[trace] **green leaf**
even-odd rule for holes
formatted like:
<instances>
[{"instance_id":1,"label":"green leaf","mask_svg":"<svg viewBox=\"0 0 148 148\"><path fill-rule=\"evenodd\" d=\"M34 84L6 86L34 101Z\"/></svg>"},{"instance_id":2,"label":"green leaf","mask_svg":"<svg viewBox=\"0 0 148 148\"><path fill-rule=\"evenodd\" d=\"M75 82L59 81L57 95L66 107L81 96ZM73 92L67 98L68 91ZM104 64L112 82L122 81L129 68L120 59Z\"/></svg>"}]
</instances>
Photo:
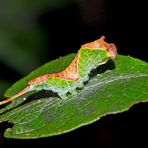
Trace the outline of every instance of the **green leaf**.
<instances>
[{"instance_id":1,"label":"green leaf","mask_svg":"<svg viewBox=\"0 0 148 148\"><path fill-rule=\"evenodd\" d=\"M44 137L56 135L68 132L77 128L91 123L99 119L103 116L110 114L122 112L127 110L134 104L140 102L148 102L148 94L147 90L148 84L148 64L144 62L134 58L127 56L123 56L119 55L114 61L114 64L111 60L106 64L99 67L98 71L95 71L86 85L81 89L77 90L77 94L73 96L72 95L68 95L67 99L61 99L58 97L46 97L26 103L8 111L0 115L0 122L8 121L14 124L12 128L8 128L5 132L4 136L8 138L19 138L23 139ZM35 76L48 72L54 72L62 70L70 63L74 56L73 54L51 62L50 62L29 75L12 86L6 93L7 96L9 96L16 92L24 86L24 82L30 79Z\"/></svg>"}]
</instances>

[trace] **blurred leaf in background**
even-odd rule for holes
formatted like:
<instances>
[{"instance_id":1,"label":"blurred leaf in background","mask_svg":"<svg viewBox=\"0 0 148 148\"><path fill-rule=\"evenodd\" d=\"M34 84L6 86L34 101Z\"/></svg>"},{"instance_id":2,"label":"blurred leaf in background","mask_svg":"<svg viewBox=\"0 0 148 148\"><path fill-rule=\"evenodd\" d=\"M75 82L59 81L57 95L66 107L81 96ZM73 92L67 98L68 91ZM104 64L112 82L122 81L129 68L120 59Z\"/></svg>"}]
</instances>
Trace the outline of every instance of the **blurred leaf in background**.
<instances>
[{"instance_id":1,"label":"blurred leaf in background","mask_svg":"<svg viewBox=\"0 0 148 148\"><path fill-rule=\"evenodd\" d=\"M47 35L44 31L39 24L38 19L39 16L44 12L66 6L72 2L71 0L43 0L45 1L37 0L36 1L30 0L23 0L19 1L15 0L11 1L12 0L7 0L3 1L0 1L0 62L1 62L22 74L23 75L29 72L33 69L40 65L42 60L46 54L47 44L48 40Z\"/></svg>"}]
</instances>

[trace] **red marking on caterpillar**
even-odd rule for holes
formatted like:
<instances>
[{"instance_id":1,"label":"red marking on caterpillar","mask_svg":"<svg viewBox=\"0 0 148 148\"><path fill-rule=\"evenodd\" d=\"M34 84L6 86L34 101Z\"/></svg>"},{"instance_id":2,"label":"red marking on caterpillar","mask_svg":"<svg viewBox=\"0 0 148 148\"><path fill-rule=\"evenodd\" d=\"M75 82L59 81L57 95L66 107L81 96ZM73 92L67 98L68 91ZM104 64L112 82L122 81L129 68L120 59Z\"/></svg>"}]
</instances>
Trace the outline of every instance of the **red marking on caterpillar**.
<instances>
[{"instance_id":1,"label":"red marking on caterpillar","mask_svg":"<svg viewBox=\"0 0 148 148\"><path fill-rule=\"evenodd\" d=\"M108 45L108 43L104 41L105 37L106 36L102 36L101 38L92 42L88 43L85 44L80 47L83 48L101 48L105 50L109 51L110 54L112 58L115 58L117 55L117 50L116 46L112 43L109 43Z\"/></svg>"},{"instance_id":2,"label":"red marking on caterpillar","mask_svg":"<svg viewBox=\"0 0 148 148\"><path fill-rule=\"evenodd\" d=\"M78 79L76 75L77 73L77 59L78 61L77 55L75 58L69 66L63 71L58 73L48 74L43 75L33 79L27 83L30 85L38 84L45 81L50 78L59 78L67 80L73 80L77 81L79 78Z\"/></svg>"}]
</instances>

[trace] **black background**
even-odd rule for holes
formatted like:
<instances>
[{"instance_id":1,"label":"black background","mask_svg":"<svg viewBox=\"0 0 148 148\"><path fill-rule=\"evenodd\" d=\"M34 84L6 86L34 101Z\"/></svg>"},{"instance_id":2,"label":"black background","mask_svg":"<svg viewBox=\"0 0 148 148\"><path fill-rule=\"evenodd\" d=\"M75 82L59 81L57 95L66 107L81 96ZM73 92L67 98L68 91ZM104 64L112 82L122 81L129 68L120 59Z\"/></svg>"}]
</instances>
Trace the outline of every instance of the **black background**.
<instances>
[{"instance_id":1,"label":"black background","mask_svg":"<svg viewBox=\"0 0 148 148\"><path fill-rule=\"evenodd\" d=\"M51 60L64 55L68 54L72 52L77 52L78 47L82 44L87 42L92 41L98 38L102 35L106 35L106 42L114 42L117 46L119 54L128 55L138 58L142 60L147 61L147 26L146 22L147 18L147 13L146 2L142 1L132 2L127 0L113 1L105 0L104 5L100 5L99 1L93 0L90 4L89 2L81 8L74 4L71 5L64 8L52 11L46 12L38 17L38 22L47 33L50 43L47 47L51 51L52 49L52 54L47 55L46 59ZM115 115L111 115L104 117L100 120L92 124L78 129L69 133L62 135L53 137L45 138L34 140L18 140L6 139L0 136L0 147L8 147L13 146L18 147L27 146L33 147L37 146L42 147L60 147L64 146L69 147L76 146L74 147L85 146L102 148L131 147L137 146L144 147L148 147L147 135L148 131L148 123L147 119L148 111L148 103L141 103L133 106L129 111ZM1 64L1 69L4 71L0 73L1 78L7 78L11 80L16 80L20 78L19 74L11 69ZM3 123L0 124L1 132L9 125ZM85 13L85 7L90 7L90 13ZM88 6L92 3L92 7ZM10 71L13 75L9 75Z\"/></svg>"}]
</instances>

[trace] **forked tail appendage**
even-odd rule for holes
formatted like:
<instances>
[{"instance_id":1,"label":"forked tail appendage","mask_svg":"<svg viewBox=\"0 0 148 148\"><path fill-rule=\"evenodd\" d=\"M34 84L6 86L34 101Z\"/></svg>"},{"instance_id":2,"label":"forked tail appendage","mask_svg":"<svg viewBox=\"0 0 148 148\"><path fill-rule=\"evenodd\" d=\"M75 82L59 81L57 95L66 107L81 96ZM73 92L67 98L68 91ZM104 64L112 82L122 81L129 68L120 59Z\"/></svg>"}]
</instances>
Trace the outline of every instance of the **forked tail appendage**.
<instances>
[{"instance_id":1,"label":"forked tail appendage","mask_svg":"<svg viewBox=\"0 0 148 148\"><path fill-rule=\"evenodd\" d=\"M25 93L30 91L30 86L28 86L15 95L0 102L0 105L6 104L7 103L22 95L25 94Z\"/></svg>"}]
</instances>

